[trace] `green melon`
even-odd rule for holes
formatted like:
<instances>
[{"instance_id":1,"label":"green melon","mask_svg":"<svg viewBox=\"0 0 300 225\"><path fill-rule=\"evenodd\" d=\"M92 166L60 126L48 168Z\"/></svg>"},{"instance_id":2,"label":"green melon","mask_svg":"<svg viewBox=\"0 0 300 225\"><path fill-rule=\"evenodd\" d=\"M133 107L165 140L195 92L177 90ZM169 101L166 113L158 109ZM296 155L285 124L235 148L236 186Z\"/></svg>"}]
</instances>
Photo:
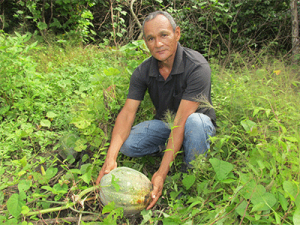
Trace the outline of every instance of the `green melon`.
<instances>
[{"instance_id":1,"label":"green melon","mask_svg":"<svg viewBox=\"0 0 300 225\"><path fill-rule=\"evenodd\" d=\"M124 214L128 215L138 213L144 209L148 206L151 200L150 196L153 188L152 184L148 178L143 174L133 169L125 167L118 167L110 172L109 174L103 176L100 183L101 188L100 191L100 199L103 205L106 205L110 202L114 202L116 207L122 207ZM114 175L114 179L119 187L118 191L112 183L112 179Z\"/></svg>"}]
</instances>

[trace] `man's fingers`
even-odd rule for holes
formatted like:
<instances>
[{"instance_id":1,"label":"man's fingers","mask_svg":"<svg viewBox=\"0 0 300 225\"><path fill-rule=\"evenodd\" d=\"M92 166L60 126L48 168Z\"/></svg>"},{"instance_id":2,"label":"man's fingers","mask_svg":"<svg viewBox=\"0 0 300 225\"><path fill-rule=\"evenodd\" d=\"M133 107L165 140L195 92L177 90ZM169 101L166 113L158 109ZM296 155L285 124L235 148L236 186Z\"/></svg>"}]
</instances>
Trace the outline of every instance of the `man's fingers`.
<instances>
[{"instance_id":1,"label":"man's fingers","mask_svg":"<svg viewBox=\"0 0 300 225\"><path fill-rule=\"evenodd\" d=\"M103 176L109 173L111 171L109 169L105 169L104 173L102 170L100 171L97 179L96 182L97 186L99 184Z\"/></svg>"},{"instance_id":2,"label":"man's fingers","mask_svg":"<svg viewBox=\"0 0 300 225\"><path fill-rule=\"evenodd\" d=\"M117 168L117 163L115 162L114 164L110 166L106 166L106 165L103 167L99 173L98 177L96 181L96 185L98 185L100 182L103 176L109 173L110 173L110 171L116 168Z\"/></svg>"},{"instance_id":3,"label":"man's fingers","mask_svg":"<svg viewBox=\"0 0 300 225\"><path fill-rule=\"evenodd\" d=\"M147 206L147 210L148 210L154 206L158 200L161 194L160 192L159 194L159 190L158 187L154 186L153 190L151 194L152 200L148 207Z\"/></svg>"},{"instance_id":4,"label":"man's fingers","mask_svg":"<svg viewBox=\"0 0 300 225\"><path fill-rule=\"evenodd\" d=\"M153 195L151 196L155 198L152 198L152 201L147 208L147 210L151 209L156 203L158 200L160 196L158 193L157 195Z\"/></svg>"},{"instance_id":5,"label":"man's fingers","mask_svg":"<svg viewBox=\"0 0 300 225\"><path fill-rule=\"evenodd\" d=\"M151 194L152 199L155 199L158 194L158 188L159 187L155 186L154 185L153 190Z\"/></svg>"},{"instance_id":6,"label":"man's fingers","mask_svg":"<svg viewBox=\"0 0 300 225\"><path fill-rule=\"evenodd\" d=\"M97 186L100 182L104 174L103 175L102 171L100 171L98 177L96 181L96 184Z\"/></svg>"}]
</instances>

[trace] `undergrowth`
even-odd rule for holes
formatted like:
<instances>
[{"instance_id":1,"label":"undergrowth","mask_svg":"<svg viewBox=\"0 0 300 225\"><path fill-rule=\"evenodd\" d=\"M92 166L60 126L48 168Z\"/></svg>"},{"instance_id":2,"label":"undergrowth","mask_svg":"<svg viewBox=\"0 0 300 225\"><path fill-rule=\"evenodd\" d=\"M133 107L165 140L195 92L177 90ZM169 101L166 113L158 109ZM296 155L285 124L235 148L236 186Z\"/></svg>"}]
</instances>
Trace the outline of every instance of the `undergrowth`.
<instances>
[{"instance_id":1,"label":"undergrowth","mask_svg":"<svg viewBox=\"0 0 300 225\"><path fill-rule=\"evenodd\" d=\"M299 67L290 65L273 57L262 57L255 60L255 64L245 63L246 56L235 55L229 67L225 69L219 66L218 62L211 61L212 75L212 97L217 116L217 135L211 139L212 145L206 157L200 156L193 162L194 168L187 174L180 172L182 155L178 156L166 180L162 197L152 210L144 211L134 217L123 216L122 210L114 208L113 204L102 207L97 194L97 189L93 187L99 171L104 161L114 121L126 98L131 72L150 55L142 42L134 42L118 50L109 47L60 44L45 47L31 40L31 34L11 36L0 34L0 47L0 134L0 223L9 224L33 224L36 220L49 224L56 220L60 223L103 224L300 224L299 169L300 121L299 123L300 86ZM120 154L118 158L118 165L130 167L144 173L150 178L159 167L160 159L152 157L130 158ZM139 110L135 123L153 118L154 110L147 94Z\"/></svg>"}]
</instances>

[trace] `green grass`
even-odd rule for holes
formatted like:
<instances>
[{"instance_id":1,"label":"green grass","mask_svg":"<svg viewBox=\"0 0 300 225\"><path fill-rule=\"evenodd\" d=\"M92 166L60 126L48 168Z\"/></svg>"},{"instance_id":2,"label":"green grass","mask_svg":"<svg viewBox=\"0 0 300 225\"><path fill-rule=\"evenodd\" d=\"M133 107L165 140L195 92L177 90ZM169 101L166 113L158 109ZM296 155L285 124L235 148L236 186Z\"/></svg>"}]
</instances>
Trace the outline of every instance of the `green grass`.
<instances>
[{"instance_id":1,"label":"green grass","mask_svg":"<svg viewBox=\"0 0 300 225\"><path fill-rule=\"evenodd\" d=\"M133 71L149 54L142 43L138 42L125 46L119 51L108 47L104 49L97 46L66 45L45 47L31 42L31 35L8 36L0 35L0 121L0 221L6 224L17 224L17 222L39 220L37 210L44 210L43 219L77 217L89 224L85 216L102 210L95 193L91 192L83 207L78 203L74 204L72 197L93 186L104 160L114 121L126 98L130 76ZM106 218L92 214L101 224L156 224L159 220L166 224L229 224L297 224L300 216L299 177L299 148L300 142L299 101L300 78L298 74L299 67L271 57L260 56L255 59L255 64L246 63L246 57L236 54L230 65L224 69L217 61L211 63L212 71L212 100L217 113L218 132L211 140L212 144L207 157L200 156L194 163L194 167L189 175L180 173L181 153L177 158L165 183L162 197L151 211L145 211L133 218L123 217L121 211L110 206L105 209L111 212ZM133 159L119 154L118 165L131 167L146 174L150 178L159 166L160 158L146 157ZM135 123L152 118L154 110L148 95L140 108ZM62 159L60 152L73 152L66 160Z\"/></svg>"}]
</instances>

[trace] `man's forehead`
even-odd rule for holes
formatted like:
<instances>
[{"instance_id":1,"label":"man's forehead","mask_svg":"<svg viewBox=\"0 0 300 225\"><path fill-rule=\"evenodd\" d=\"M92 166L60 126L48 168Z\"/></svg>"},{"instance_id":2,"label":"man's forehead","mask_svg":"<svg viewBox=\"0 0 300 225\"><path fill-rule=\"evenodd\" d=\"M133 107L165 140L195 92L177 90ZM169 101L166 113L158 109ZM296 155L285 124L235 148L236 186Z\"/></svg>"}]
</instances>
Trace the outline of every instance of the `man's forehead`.
<instances>
[{"instance_id":1,"label":"man's forehead","mask_svg":"<svg viewBox=\"0 0 300 225\"><path fill-rule=\"evenodd\" d=\"M148 33L149 35L153 32L157 33L168 32L173 31L173 28L170 22L165 16L161 15L158 16L151 20L146 22L144 26L144 30L148 37ZM157 18L160 16L161 16L161 18Z\"/></svg>"}]
</instances>

